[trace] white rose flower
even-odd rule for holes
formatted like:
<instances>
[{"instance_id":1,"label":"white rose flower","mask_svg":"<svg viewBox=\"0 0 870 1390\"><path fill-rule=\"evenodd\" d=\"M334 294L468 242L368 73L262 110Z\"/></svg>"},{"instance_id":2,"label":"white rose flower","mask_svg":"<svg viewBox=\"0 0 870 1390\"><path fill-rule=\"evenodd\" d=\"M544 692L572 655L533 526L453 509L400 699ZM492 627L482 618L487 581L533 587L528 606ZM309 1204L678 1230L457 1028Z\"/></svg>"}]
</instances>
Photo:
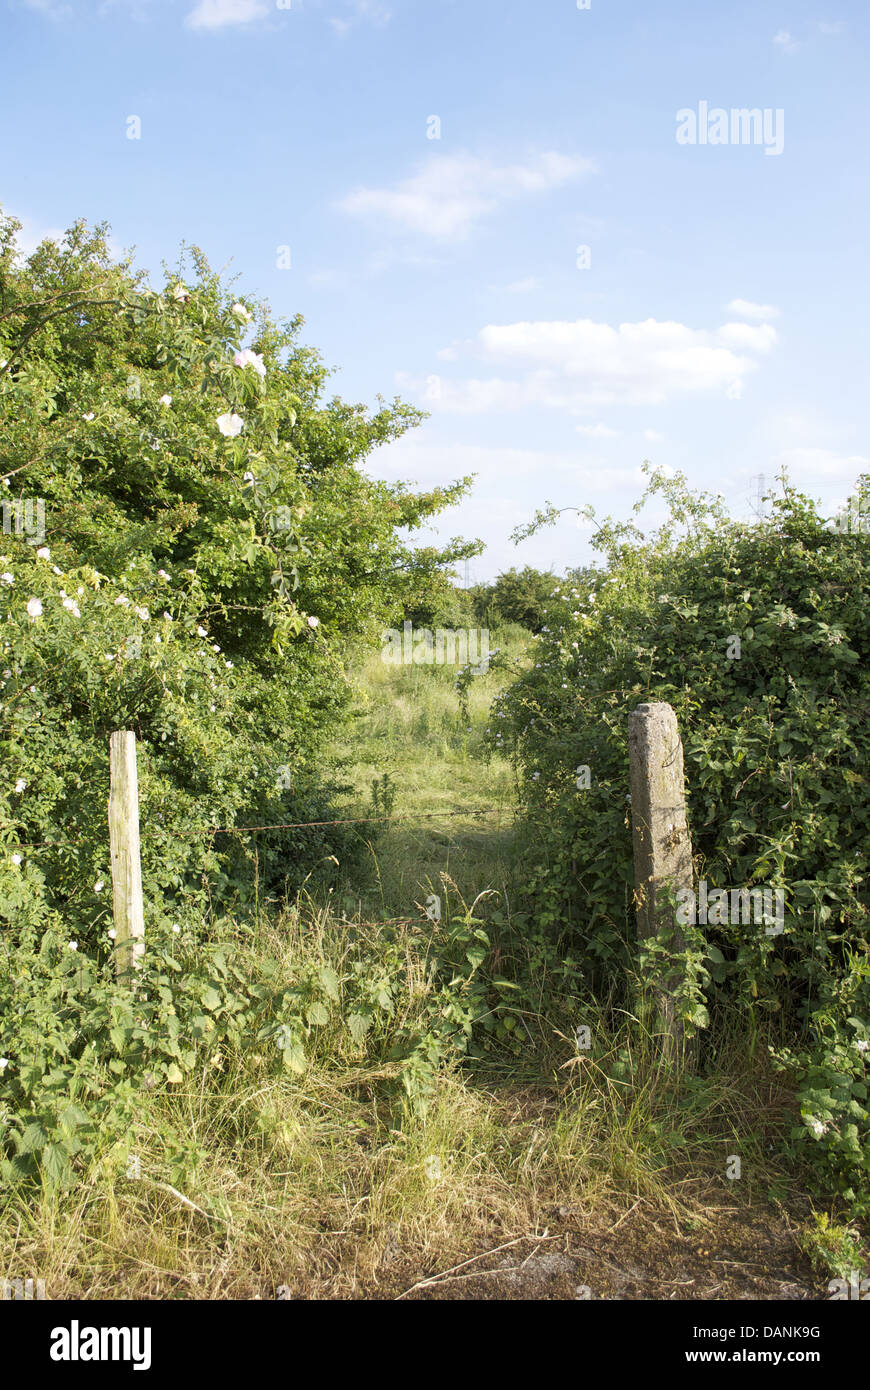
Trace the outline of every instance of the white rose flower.
<instances>
[{"instance_id":1,"label":"white rose flower","mask_svg":"<svg viewBox=\"0 0 870 1390\"><path fill-rule=\"evenodd\" d=\"M78 947L78 943L74 941L70 941L67 948L73 951L77 951Z\"/></svg>"},{"instance_id":2,"label":"white rose flower","mask_svg":"<svg viewBox=\"0 0 870 1390\"><path fill-rule=\"evenodd\" d=\"M14 577L11 572L6 571L0 575L0 579L6 585L10 586L14 584Z\"/></svg>"},{"instance_id":3,"label":"white rose flower","mask_svg":"<svg viewBox=\"0 0 870 1390\"><path fill-rule=\"evenodd\" d=\"M142 621L149 621L150 617L149 610L145 607L137 607L133 610Z\"/></svg>"},{"instance_id":4,"label":"white rose flower","mask_svg":"<svg viewBox=\"0 0 870 1390\"><path fill-rule=\"evenodd\" d=\"M114 601L114 606L129 606L130 602L129 598L123 595L119 595Z\"/></svg>"},{"instance_id":5,"label":"white rose flower","mask_svg":"<svg viewBox=\"0 0 870 1390\"><path fill-rule=\"evenodd\" d=\"M31 621L36 621L42 616L43 608L41 600L37 598L33 597L27 602L26 609Z\"/></svg>"},{"instance_id":6,"label":"white rose flower","mask_svg":"<svg viewBox=\"0 0 870 1390\"><path fill-rule=\"evenodd\" d=\"M254 352L250 349L246 349L235 354L234 359L234 364L238 367L243 368L247 366L253 367L260 377L264 380L266 373L266 369L262 355Z\"/></svg>"},{"instance_id":7,"label":"white rose flower","mask_svg":"<svg viewBox=\"0 0 870 1390\"><path fill-rule=\"evenodd\" d=\"M80 618L81 616L80 610L76 602L72 599L65 597L63 600L63 607L72 613L76 618Z\"/></svg>"},{"instance_id":8,"label":"white rose flower","mask_svg":"<svg viewBox=\"0 0 870 1390\"><path fill-rule=\"evenodd\" d=\"M316 629L319 625L319 618L314 616L309 616L307 620L308 626L312 629Z\"/></svg>"},{"instance_id":9,"label":"white rose flower","mask_svg":"<svg viewBox=\"0 0 870 1390\"><path fill-rule=\"evenodd\" d=\"M82 419L88 422L92 421L95 417L95 412L90 412L83 414Z\"/></svg>"},{"instance_id":10,"label":"white rose flower","mask_svg":"<svg viewBox=\"0 0 870 1390\"><path fill-rule=\"evenodd\" d=\"M23 793L27 786L27 782L23 779L19 778L16 782L15 787L15 793L19 794Z\"/></svg>"},{"instance_id":11,"label":"white rose flower","mask_svg":"<svg viewBox=\"0 0 870 1390\"><path fill-rule=\"evenodd\" d=\"M245 324L252 320L253 315L242 303L238 302L232 306L231 311L233 315L240 323Z\"/></svg>"},{"instance_id":12,"label":"white rose flower","mask_svg":"<svg viewBox=\"0 0 870 1390\"><path fill-rule=\"evenodd\" d=\"M167 407L171 405L172 401L172 395L167 393L159 398L159 403Z\"/></svg>"},{"instance_id":13,"label":"white rose flower","mask_svg":"<svg viewBox=\"0 0 870 1390\"><path fill-rule=\"evenodd\" d=\"M104 887L104 882L102 879L97 881L94 886L94 893L101 893Z\"/></svg>"},{"instance_id":14,"label":"white rose flower","mask_svg":"<svg viewBox=\"0 0 870 1390\"><path fill-rule=\"evenodd\" d=\"M22 861L22 856L16 853L11 856L11 863L16 867L20 865Z\"/></svg>"},{"instance_id":15,"label":"white rose flower","mask_svg":"<svg viewBox=\"0 0 870 1390\"><path fill-rule=\"evenodd\" d=\"M174 286L171 292L172 298L179 302L184 303L190 298L190 293L184 285L180 283Z\"/></svg>"},{"instance_id":16,"label":"white rose flower","mask_svg":"<svg viewBox=\"0 0 870 1390\"><path fill-rule=\"evenodd\" d=\"M226 437L235 438L240 434L244 424L244 420L235 413L227 412L217 418L216 422L220 432Z\"/></svg>"},{"instance_id":17,"label":"white rose flower","mask_svg":"<svg viewBox=\"0 0 870 1390\"><path fill-rule=\"evenodd\" d=\"M202 638L206 638L208 635L207 630L201 625L197 627L197 634Z\"/></svg>"},{"instance_id":18,"label":"white rose flower","mask_svg":"<svg viewBox=\"0 0 870 1390\"><path fill-rule=\"evenodd\" d=\"M48 560L50 559L50 549L46 546L41 546L36 551L37 558Z\"/></svg>"}]
</instances>

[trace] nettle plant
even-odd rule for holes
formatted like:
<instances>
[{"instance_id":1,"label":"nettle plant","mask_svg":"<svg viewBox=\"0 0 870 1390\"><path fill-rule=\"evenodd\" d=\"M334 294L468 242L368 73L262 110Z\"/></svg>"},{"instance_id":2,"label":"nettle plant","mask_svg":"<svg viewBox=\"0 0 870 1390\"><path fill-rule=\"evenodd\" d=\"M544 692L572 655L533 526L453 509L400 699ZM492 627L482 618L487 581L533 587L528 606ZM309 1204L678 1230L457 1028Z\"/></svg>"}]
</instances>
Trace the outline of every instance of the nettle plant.
<instances>
[{"instance_id":1,"label":"nettle plant","mask_svg":"<svg viewBox=\"0 0 870 1390\"><path fill-rule=\"evenodd\" d=\"M868 971L868 806L862 796L868 752L870 550L866 536L836 530L785 480L768 517L748 525L731 520L718 499L689 492L684 479L653 475L636 512L651 495L666 498L669 521L648 539L634 526L603 523L594 536L604 564L581 583L557 583L531 667L495 704L490 736L496 746L512 750L528 818L526 873L539 931L552 933L567 919L587 976L601 993L624 992L629 977L655 965L655 947L639 960L635 922L626 717L639 702L668 700L677 713L685 754L688 806L697 877L720 889L782 888L786 898L783 931L769 934L757 921L702 925L694 932L678 997L685 1029L734 1026L747 1036L749 1052L768 1044L797 1080L801 1121L792 1140L812 1157L825 1187L868 1209L867 1172L870 1132L866 1069L870 1022ZM862 500L870 490L870 478L858 482ZM553 519L550 507L532 525Z\"/></svg>"},{"instance_id":2,"label":"nettle plant","mask_svg":"<svg viewBox=\"0 0 870 1390\"><path fill-rule=\"evenodd\" d=\"M350 701L347 650L370 643L457 560L478 551L476 542L415 550L402 538L461 496L470 480L423 493L371 480L358 466L370 452L415 425L422 416L398 400L370 411L324 395L328 373L316 354L300 342L301 318L277 325L265 305L224 285L194 247L159 288L107 252L105 228L72 227L60 245L47 241L25 262L15 247L19 223L0 215L0 501L6 502L0 549L0 763L0 940L5 951L40 950L39 934L50 930L97 962L111 924L107 822L109 735L128 728L137 733L146 917L149 934L194 919L205 932L210 916L254 895L253 868L272 886L293 889L315 864L347 847L338 834L250 837L234 827L329 818L321 766L323 745ZM13 1059L5 1011L0 1012L0 1056Z\"/></svg>"}]
</instances>

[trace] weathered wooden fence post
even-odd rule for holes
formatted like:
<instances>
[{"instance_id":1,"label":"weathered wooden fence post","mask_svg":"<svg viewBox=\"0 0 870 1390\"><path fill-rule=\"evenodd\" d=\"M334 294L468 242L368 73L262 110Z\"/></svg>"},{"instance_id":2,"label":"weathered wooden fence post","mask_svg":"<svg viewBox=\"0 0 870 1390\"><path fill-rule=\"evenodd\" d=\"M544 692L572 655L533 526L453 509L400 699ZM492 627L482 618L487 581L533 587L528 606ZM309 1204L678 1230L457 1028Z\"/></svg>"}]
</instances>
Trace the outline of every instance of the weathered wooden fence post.
<instances>
[{"instance_id":1,"label":"weathered wooden fence post","mask_svg":"<svg viewBox=\"0 0 870 1390\"><path fill-rule=\"evenodd\" d=\"M692 848L686 818L683 752L675 712L667 702L641 704L629 714L628 726L632 820L638 935L641 940L673 930L674 950L682 949L683 940L675 914L675 895L681 890L693 890ZM682 1028L667 981L657 992L659 1024L669 1040L668 1049L676 1060L686 1055Z\"/></svg>"},{"instance_id":2,"label":"weathered wooden fence post","mask_svg":"<svg viewBox=\"0 0 870 1390\"><path fill-rule=\"evenodd\" d=\"M108 812L113 893L113 912L116 935L116 971L119 976L139 966L144 955L144 915L141 874L136 747L135 733L128 731L119 731L110 735L110 792Z\"/></svg>"}]
</instances>

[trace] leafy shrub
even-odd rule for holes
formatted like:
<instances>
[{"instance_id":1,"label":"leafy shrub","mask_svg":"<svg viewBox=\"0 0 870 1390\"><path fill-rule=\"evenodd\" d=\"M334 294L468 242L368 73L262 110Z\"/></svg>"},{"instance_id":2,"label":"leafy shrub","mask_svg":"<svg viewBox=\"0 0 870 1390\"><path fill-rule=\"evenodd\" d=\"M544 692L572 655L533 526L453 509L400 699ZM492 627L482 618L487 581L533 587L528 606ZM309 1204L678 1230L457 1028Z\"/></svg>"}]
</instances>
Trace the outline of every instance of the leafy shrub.
<instances>
[{"instance_id":1,"label":"leafy shrub","mask_svg":"<svg viewBox=\"0 0 870 1390\"><path fill-rule=\"evenodd\" d=\"M488 622L493 627L507 623L516 623L536 634L540 632L546 620L547 608L556 583L554 576L527 566L520 572L513 568L500 574L491 585L478 585L473 591L474 604L479 622Z\"/></svg>"}]
</instances>

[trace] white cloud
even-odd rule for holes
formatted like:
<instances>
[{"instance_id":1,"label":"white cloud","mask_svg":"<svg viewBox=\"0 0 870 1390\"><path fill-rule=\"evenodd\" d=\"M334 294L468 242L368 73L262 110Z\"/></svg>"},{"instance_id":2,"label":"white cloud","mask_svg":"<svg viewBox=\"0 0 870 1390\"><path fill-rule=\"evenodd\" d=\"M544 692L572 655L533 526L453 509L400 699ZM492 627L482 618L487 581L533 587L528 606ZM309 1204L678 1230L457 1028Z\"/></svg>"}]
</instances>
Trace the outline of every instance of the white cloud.
<instances>
[{"instance_id":1,"label":"white cloud","mask_svg":"<svg viewBox=\"0 0 870 1390\"><path fill-rule=\"evenodd\" d=\"M526 278L511 282L503 286L497 286L493 288L505 293L518 294L531 292L541 287L542 281L537 277L531 276Z\"/></svg>"},{"instance_id":2,"label":"white cloud","mask_svg":"<svg viewBox=\"0 0 870 1390\"><path fill-rule=\"evenodd\" d=\"M770 324L764 323L757 326L740 323L729 323L722 326L717 332L717 339L727 347L759 353L768 352L777 342L777 332Z\"/></svg>"},{"instance_id":3,"label":"white cloud","mask_svg":"<svg viewBox=\"0 0 870 1390\"><path fill-rule=\"evenodd\" d=\"M845 26L843 21L839 21L831 22L821 21L818 25L819 32L826 36L835 36L844 32Z\"/></svg>"},{"instance_id":4,"label":"white cloud","mask_svg":"<svg viewBox=\"0 0 870 1390\"><path fill-rule=\"evenodd\" d=\"M346 287L349 281L348 275L339 269L326 269L312 271L308 276L308 282L312 287L322 289L342 289Z\"/></svg>"},{"instance_id":5,"label":"white cloud","mask_svg":"<svg viewBox=\"0 0 870 1390\"><path fill-rule=\"evenodd\" d=\"M338 17L332 17L329 21L330 25L339 38L345 38L358 22L368 22L380 27L386 25L391 18L391 11L377 0L352 0L350 11L346 18Z\"/></svg>"},{"instance_id":6,"label":"white cloud","mask_svg":"<svg viewBox=\"0 0 870 1390\"><path fill-rule=\"evenodd\" d=\"M460 444L438 445L425 442L424 434L422 441L401 440L383 447L370 456L365 465L366 471L374 476L392 481L404 480L428 487L440 485L455 478L472 474L476 477L474 493L484 495L492 484L500 494L505 479L534 481L543 477L556 480L563 476L573 483L581 482L585 491L606 492L644 481L641 466L612 468L600 457L542 450ZM458 506L464 512L468 504L464 499Z\"/></svg>"},{"instance_id":7,"label":"white cloud","mask_svg":"<svg viewBox=\"0 0 870 1390\"><path fill-rule=\"evenodd\" d=\"M245 24L264 17L269 13L269 6L262 0L200 0L194 10L187 16L186 23L188 27L195 29L216 29L228 26Z\"/></svg>"},{"instance_id":8,"label":"white cloud","mask_svg":"<svg viewBox=\"0 0 870 1390\"><path fill-rule=\"evenodd\" d=\"M593 171L595 165L587 159L546 152L521 163L499 166L486 159L465 153L449 156L437 155L430 158L414 175L391 188L377 189L362 187L348 194L338 205L347 213L383 222L439 240L461 240L467 237L475 223L509 200L554 189Z\"/></svg>"},{"instance_id":9,"label":"white cloud","mask_svg":"<svg viewBox=\"0 0 870 1390\"><path fill-rule=\"evenodd\" d=\"M774 45L778 47L784 52L791 55L797 52L800 46L799 42L795 40L789 31L785 30L780 30L774 35L773 40Z\"/></svg>"},{"instance_id":10,"label":"white cloud","mask_svg":"<svg viewBox=\"0 0 870 1390\"><path fill-rule=\"evenodd\" d=\"M460 379L416 378L399 373L396 383L403 389L423 394L433 410L460 413L515 410L530 406L541 406L581 413L612 404L653 405L688 395L717 395L739 400L745 379L758 365L758 356L770 352L777 335L770 325L727 324L713 330L697 330L676 322L646 321L615 326L586 319L571 321L527 321L483 327L472 342L457 342L443 352L443 360L453 361L468 353L501 369L497 374Z\"/></svg>"},{"instance_id":11,"label":"white cloud","mask_svg":"<svg viewBox=\"0 0 870 1390\"><path fill-rule=\"evenodd\" d=\"M643 432L643 437L647 442L654 443L660 443L664 442L665 436L654 429L645 429Z\"/></svg>"},{"instance_id":12,"label":"white cloud","mask_svg":"<svg viewBox=\"0 0 870 1390\"><path fill-rule=\"evenodd\" d=\"M22 226L17 235L17 242L21 259L27 259L45 239L61 244L66 234L66 229L58 226L46 225L34 218L7 210L8 214L16 217ZM127 249L110 233L107 237L106 245L110 259L119 263L125 258Z\"/></svg>"},{"instance_id":13,"label":"white cloud","mask_svg":"<svg viewBox=\"0 0 870 1390\"><path fill-rule=\"evenodd\" d=\"M576 426L576 432L586 437L593 438L617 438L620 432L609 427L600 422L595 425L580 425Z\"/></svg>"},{"instance_id":14,"label":"white cloud","mask_svg":"<svg viewBox=\"0 0 870 1390\"><path fill-rule=\"evenodd\" d=\"M733 300L726 306L727 310L741 317L757 320L764 320L780 316L781 311L777 307L767 304L762 304L739 298Z\"/></svg>"},{"instance_id":15,"label":"white cloud","mask_svg":"<svg viewBox=\"0 0 870 1390\"><path fill-rule=\"evenodd\" d=\"M31 255L45 239L61 243L65 234L65 230L59 227L47 226L30 217L18 214L11 214L17 216L17 220L21 223L21 228L17 235L17 241L20 255L25 259Z\"/></svg>"},{"instance_id":16,"label":"white cloud","mask_svg":"<svg viewBox=\"0 0 870 1390\"><path fill-rule=\"evenodd\" d=\"M25 0L25 4L32 9L55 18L65 17L72 14L72 7L63 0Z\"/></svg>"},{"instance_id":17,"label":"white cloud","mask_svg":"<svg viewBox=\"0 0 870 1390\"><path fill-rule=\"evenodd\" d=\"M815 447L799 447L782 451L776 458L777 468L786 467L792 479L808 487L832 482L851 483L861 474L870 471L870 458L860 455L847 455L827 448Z\"/></svg>"},{"instance_id":18,"label":"white cloud","mask_svg":"<svg viewBox=\"0 0 870 1390\"><path fill-rule=\"evenodd\" d=\"M509 539L514 528L530 519L546 495L572 506L594 501L598 510L606 513L619 498L638 496L646 483L640 464L616 467L596 453L528 448L435 443L426 429L385 446L369 456L364 468L373 477L411 482L427 487L439 486L464 475L476 475L471 493L439 516L435 526L414 533L417 544L431 543L456 534L483 539L487 547L485 556L471 564L472 577L494 576L500 569L527 563L544 570L582 563L588 544L575 512L566 513L556 526L527 541L518 550ZM553 492L541 492L544 482Z\"/></svg>"}]
</instances>

